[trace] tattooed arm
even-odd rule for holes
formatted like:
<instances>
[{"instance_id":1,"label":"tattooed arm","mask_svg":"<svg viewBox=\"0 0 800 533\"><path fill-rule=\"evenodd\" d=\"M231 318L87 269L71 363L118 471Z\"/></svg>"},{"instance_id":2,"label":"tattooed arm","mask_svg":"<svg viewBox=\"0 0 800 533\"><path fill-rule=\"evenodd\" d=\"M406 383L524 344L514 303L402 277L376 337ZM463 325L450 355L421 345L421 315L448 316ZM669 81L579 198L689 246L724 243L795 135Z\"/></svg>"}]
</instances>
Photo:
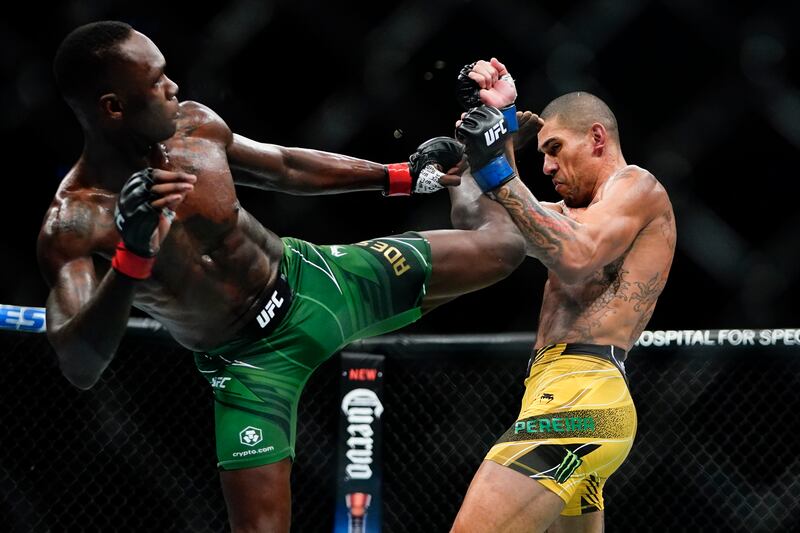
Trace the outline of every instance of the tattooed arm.
<instances>
[{"instance_id":1,"label":"tattooed arm","mask_svg":"<svg viewBox=\"0 0 800 533\"><path fill-rule=\"evenodd\" d=\"M62 199L55 201L46 215L37 243L37 252L41 271L51 288L46 307L47 335L56 352L62 373L76 388L87 389L94 385L110 362L124 333L134 294L134 281L109 268L105 276L100 279L96 275L92 254L100 236L114 230L110 215L103 218L98 216L99 210L94 206Z\"/></svg>"},{"instance_id":2,"label":"tattooed arm","mask_svg":"<svg viewBox=\"0 0 800 533\"><path fill-rule=\"evenodd\" d=\"M520 179L513 179L494 192L495 198L506 208L526 239L528 247L528 255L535 257L567 283L577 282L618 258L629 248L640 231L653 219L666 198L664 190L653 176L641 168L628 166L609 179L598 194L599 199L595 201L581 214L580 221L574 220L561 213L557 206L538 201Z\"/></svg>"}]
</instances>

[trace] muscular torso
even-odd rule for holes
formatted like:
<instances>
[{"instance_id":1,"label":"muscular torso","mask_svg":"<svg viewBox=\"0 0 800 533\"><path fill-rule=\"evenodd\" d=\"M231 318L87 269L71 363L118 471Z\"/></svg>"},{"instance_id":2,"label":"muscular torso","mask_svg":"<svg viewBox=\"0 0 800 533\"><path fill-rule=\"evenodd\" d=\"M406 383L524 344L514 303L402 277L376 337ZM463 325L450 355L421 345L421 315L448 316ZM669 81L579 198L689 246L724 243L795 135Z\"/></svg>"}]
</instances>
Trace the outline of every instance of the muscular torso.
<instances>
[{"instance_id":1,"label":"muscular torso","mask_svg":"<svg viewBox=\"0 0 800 533\"><path fill-rule=\"evenodd\" d=\"M537 339L537 348L552 343L568 342L600 344L611 344L629 350L653 314L656 302L666 283L675 248L676 232L672 208L662 187L662 203L655 207L657 214L638 234L631 245L623 255L579 282L568 284L561 280L553 271L549 272L543 295ZM579 222L586 208L569 208L561 204L561 213Z\"/></svg>"},{"instance_id":2,"label":"muscular torso","mask_svg":"<svg viewBox=\"0 0 800 533\"><path fill-rule=\"evenodd\" d=\"M150 278L137 283L134 305L160 321L181 344L195 350L209 349L231 338L258 310L253 307L274 282L282 254L282 243L276 235L266 229L239 205L226 154L226 142L230 134L223 122L196 104L189 102L183 104L176 134L164 143L168 160L165 170L183 171L197 175L195 188L178 207L170 231L162 245ZM95 188L86 188L78 167L64 180L47 217L59 217L60 224L68 220L91 241L90 250L98 280L108 271L119 236L112 220L118 193Z\"/></svg>"}]
</instances>

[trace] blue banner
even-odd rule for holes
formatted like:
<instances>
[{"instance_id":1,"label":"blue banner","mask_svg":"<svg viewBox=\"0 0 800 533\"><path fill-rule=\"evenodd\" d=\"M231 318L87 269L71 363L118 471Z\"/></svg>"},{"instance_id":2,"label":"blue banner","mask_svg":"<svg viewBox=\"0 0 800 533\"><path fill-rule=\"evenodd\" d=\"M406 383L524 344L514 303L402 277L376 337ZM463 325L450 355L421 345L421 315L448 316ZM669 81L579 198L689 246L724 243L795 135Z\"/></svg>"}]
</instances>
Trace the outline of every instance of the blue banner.
<instances>
[{"instance_id":1,"label":"blue banner","mask_svg":"<svg viewBox=\"0 0 800 533\"><path fill-rule=\"evenodd\" d=\"M45 309L36 307L24 307L0 304L0 329L40 333L44 332L46 328L45 315Z\"/></svg>"}]
</instances>

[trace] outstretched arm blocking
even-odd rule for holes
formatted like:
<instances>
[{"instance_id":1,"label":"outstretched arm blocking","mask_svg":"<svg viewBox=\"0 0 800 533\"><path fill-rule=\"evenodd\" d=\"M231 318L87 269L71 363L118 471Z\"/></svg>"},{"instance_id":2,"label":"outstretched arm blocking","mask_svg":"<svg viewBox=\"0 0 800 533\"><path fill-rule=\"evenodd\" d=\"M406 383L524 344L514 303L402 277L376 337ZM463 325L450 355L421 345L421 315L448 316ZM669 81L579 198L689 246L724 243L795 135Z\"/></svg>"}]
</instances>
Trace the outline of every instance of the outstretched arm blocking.
<instances>
[{"instance_id":1,"label":"outstretched arm blocking","mask_svg":"<svg viewBox=\"0 0 800 533\"><path fill-rule=\"evenodd\" d=\"M386 168L378 163L327 152L298 148L289 148L267 143L261 143L234 133L233 139L227 150L228 158L232 168L237 171L234 175L236 183L261 189L285 192L298 195L333 194L348 191L383 190L386 180Z\"/></svg>"},{"instance_id":2,"label":"outstretched arm blocking","mask_svg":"<svg viewBox=\"0 0 800 533\"><path fill-rule=\"evenodd\" d=\"M458 184L459 175L443 173L458 165L464 151L454 139L439 137L429 140L419 146L408 162L387 165L334 153L300 148L289 148L271 144L257 142L235 134L228 149L228 157L232 167L238 171L235 176L236 183L267 190L279 191L301 195L335 194L345 192L374 190L381 191L388 195L403 195L434 192L445 186Z\"/></svg>"}]
</instances>

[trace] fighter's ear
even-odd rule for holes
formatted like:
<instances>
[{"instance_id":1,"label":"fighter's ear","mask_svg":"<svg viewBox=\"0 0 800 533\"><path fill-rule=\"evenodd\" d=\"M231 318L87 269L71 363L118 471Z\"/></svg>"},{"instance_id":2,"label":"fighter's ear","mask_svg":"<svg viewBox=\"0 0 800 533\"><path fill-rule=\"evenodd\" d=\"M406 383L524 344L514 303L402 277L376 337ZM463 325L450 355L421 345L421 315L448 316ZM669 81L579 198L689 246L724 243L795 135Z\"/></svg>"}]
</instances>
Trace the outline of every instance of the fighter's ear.
<instances>
[{"instance_id":1,"label":"fighter's ear","mask_svg":"<svg viewBox=\"0 0 800 533\"><path fill-rule=\"evenodd\" d=\"M591 128L591 135L593 147L593 152L602 153L602 152L606 145L608 140L608 132L602 124L598 123L594 123Z\"/></svg>"},{"instance_id":2,"label":"fighter's ear","mask_svg":"<svg viewBox=\"0 0 800 533\"><path fill-rule=\"evenodd\" d=\"M122 117L123 105L118 96L114 93L109 93L102 95L99 99L99 103L102 115L113 120L120 120Z\"/></svg>"}]
</instances>

